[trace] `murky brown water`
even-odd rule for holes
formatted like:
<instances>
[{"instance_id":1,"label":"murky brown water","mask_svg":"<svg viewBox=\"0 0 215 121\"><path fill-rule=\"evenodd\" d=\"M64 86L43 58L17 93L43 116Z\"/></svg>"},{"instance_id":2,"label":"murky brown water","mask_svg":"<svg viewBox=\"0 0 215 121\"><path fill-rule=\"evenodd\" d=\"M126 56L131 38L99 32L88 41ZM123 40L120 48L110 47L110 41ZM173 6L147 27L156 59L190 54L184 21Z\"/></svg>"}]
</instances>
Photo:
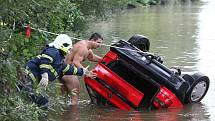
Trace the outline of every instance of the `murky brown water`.
<instances>
[{"instance_id":1,"label":"murky brown water","mask_svg":"<svg viewBox=\"0 0 215 121\"><path fill-rule=\"evenodd\" d=\"M214 15L215 7L215 0L207 0L210 1L202 4L167 6L156 6L136 9L125 11L125 13L119 16L116 16L108 21L99 23L91 29L94 30L98 30L105 37L105 44L110 44L122 39L126 40L134 34L142 34L148 37L151 41L151 52L159 54L165 59L165 63L168 67L177 66L181 68L183 72L187 72L200 71L208 75L211 81L209 91L203 100L198 104L192 104L186 105L181 109L159 110L123 111L113 108L104 109L89 104L89 97L82 82L81 100L80 103L77 107L73 107L64 112L62 116L57 116L56 120L71 121L91 121L101 120L108 121L144 121L152 121L156 120L163 121L183 121L187 120L191 121L204 120L215 120L215 86L214 82L215 78L215 48L214 50L215 42L215 13ZM108 47L102 47L101 55L104 55L108 51Z\"/></svg>"}]
</instances>

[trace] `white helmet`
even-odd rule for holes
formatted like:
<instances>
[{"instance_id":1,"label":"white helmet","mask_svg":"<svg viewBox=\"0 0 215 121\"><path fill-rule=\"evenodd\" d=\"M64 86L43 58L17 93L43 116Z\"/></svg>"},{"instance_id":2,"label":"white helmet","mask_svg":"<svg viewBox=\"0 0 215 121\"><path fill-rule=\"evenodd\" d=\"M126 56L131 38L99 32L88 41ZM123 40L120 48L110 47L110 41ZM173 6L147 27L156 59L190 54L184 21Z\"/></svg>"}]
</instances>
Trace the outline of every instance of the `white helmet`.
<instances>
[{"instance_id":1,"label":"white helmet","mask_svg":"<svg viewBox=\"0 0 215 121\"><path fill-rule=\"evenodd\" d=\"M72 41L70 37L68 35L64 34L59 34L61 35L58 35L54 41L49 44L49 46L53 46L58 49L62 50L63 52L67 53L70 51L68 50L72 48Z\"/></svg>"}]
</instances>

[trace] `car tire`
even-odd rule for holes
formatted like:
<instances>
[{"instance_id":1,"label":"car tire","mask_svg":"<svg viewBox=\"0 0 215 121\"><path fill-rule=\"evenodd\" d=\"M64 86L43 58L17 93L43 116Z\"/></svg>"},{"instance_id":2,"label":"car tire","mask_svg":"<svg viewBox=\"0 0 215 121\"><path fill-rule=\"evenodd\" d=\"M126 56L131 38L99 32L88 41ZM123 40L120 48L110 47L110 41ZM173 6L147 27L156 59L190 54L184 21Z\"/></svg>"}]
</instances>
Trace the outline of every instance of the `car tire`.
<instances>
[{"instance_id":1,"label":"car tire","mask_svg":"<svg viewBox=\"0 0 215 121\"><path fill-rule=\"evenodd\" d=\"M207 92L209 88L209 84L210 84L209 78L201 73L196 73L190 76L195 80L191 83L190 82L190 87L187 92L185 96L185 98L184 102L187 103L199 102L203 99Z\"/></svg>"},{"instance_id":2,"label":"car tire","mask_svg":"<svg viewBox=\"0 0 215 121\"><path fill-rule=\"evenodd\" d=\"M142 35L134 35L130 38L129 38L128 42L130 43L139 49L143 51L149 51L150 47L150 42L148 38Z\"/></svg>"}]
</instances>

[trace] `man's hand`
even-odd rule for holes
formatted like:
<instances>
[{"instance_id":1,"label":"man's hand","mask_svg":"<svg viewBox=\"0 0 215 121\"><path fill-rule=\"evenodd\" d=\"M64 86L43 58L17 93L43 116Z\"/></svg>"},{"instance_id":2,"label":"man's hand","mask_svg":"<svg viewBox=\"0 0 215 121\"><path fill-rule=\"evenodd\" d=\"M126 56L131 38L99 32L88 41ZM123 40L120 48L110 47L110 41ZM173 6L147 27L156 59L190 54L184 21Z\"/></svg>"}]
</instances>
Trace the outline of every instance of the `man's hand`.
<instances>
[{"instance_id":1,"label":"man's hand","mask_svg":"<svg viewBox=\"0 0 215 121\"><path fill-rule=\"evenodd\" d=\"M90 72L87 74L86 73L86 77L88 77L94 79L97 77L97 74L92 71L88 71Z\"/></svg>"},{"instance_id":2,"label":"man's hand","mask_svg":"<svg viewBox=\"0 0 215 121\"><path fill-rule=\"evenodd\" d=\"M39 86L45 87L46 88L48 84L48 80L49 82L48 77L48 73L44 73L41 75L42 77L38 85Z\"/></svg>"}]
</instances>

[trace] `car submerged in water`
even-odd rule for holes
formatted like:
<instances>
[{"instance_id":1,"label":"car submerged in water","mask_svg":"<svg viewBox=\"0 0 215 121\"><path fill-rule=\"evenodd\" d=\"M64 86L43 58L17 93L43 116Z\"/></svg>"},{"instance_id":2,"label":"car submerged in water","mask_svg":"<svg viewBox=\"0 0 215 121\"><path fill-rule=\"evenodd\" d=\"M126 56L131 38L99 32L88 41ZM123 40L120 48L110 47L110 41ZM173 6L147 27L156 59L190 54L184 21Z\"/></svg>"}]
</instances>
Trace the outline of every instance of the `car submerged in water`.
<instances>
[{"instance_id":1,"label":"car submerged in water","mask_svg":"<svg viewBox=\"0 0 215 121\"><path fill-rule=\"evenodd\" d=\"M102 61L97 64L93 70L97 74L97 78L93 79L86 77L84 79L87 90L92 102L93 103L98 105L107 106L113 106L124 110L128 110L144 108L148 108L153 109L183 107L184 104L190 103L197 102L201 101L206 94L208 90L210 81L208 77L203 74L199 72L191 74L181 74L180 69L175 69L168 68L162 64L162 60L160 57L148 52L150 44L149 40L145 36L139 35L133 35L128 41L128 42L121 40L110 47L110 49L103 58Z\"/></svg>"}]
</instances>

